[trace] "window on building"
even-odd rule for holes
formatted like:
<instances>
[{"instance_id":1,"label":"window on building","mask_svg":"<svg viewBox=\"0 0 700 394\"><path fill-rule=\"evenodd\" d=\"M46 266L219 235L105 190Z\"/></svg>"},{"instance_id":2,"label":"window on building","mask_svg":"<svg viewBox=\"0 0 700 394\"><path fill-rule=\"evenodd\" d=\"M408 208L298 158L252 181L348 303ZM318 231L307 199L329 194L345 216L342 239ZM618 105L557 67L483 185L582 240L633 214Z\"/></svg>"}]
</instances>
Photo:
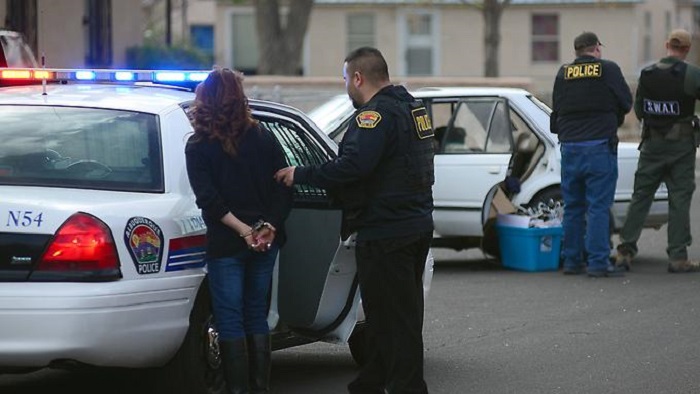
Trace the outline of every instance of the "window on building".
<instances>
[{"instance_id":1,"label":"window on building","mask_svg":"<svg viewBox=\"0 0 700 394\"><path fill-rule=\"evenodd\" d=\"M405 20L406 43L405 45L406 75L433 75L435 71L435 27L436 25L434 15L428 12L417 12L406 15Z\"/></svg>"},{"instance_id":2,"label":"window on building","mask_svg":"<svg viewBox=\"0 0 700 394\"><path fill-rule=\"evenodd\" d=\"M112 5L111 0L85 0L85 8L86 12L84 25L87 45L86 47L85 62L87 66L107 68L111 66L112 62Z\"/></svg>"},{"instance_id":3,"label":"window on building","mask_svg":"<svg viewBox=\"0 0 700 394\"><path fill-rule=\"evenodd\" d=\"M365 13L358 13L356 14L349 14L347 17L347 53L358 48L368 46L375 47L375 18L373 14Z\"/></svg>"},{"instance_id":4,"label":"window on building","mask_svg":"<svg viewBox=\"0 0 700 394\"><path fill-rule=\"evenodd\" d=\"M251 12L246 14L232 14L231 27L232 34L231 39L232 62L234 68L243 72L246 74L251 75L256 73L258 64L259 48L255 19L255 15Z\"/></svg>"},{"instance_id":5,"label":"window on building","mask_svg":"<svg viewBox=\"0 0 700 394\"><path fill-rule=\"evenodd\" d=\"M214 29L212 25L190 25L190 37L192 45L213 59L214 51Z\"/></svg>"},{"instance_id":6,"label":"window on building","mask_svg":"<svg viewBox=\"0 0 700 394\"><path fill-rule=\"evenodd\" d=\"M532 23L532 62L559 62L559 15L555 14L533 14L531 19Z\"/></svg>"}]
</instances>

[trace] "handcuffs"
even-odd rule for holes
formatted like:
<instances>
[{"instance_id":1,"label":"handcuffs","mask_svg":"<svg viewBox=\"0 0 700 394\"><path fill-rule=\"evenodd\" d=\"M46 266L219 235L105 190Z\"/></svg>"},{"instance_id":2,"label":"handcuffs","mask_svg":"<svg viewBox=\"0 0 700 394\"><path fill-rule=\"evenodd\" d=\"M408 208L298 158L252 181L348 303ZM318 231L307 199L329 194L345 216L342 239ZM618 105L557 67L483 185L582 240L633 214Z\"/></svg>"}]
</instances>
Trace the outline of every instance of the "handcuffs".
<instances>
[{"instance_id":1,"label":"handcuffs","mask_svg":"<svg viewBox=\"0 0 700 394\"><path fill-rule=\"evenodd\" d=\"M251 226L251 231L245 234L241 234L241 237L244 238L262 230L263 228L267 228L271 230L272 231L276 231L276 229L270 223L260 219ZM271 245L271 243L267 243L266 246L269 248ZM250 249L253 246L249 246Z\"/></svg>"},{"instance_id":2,"label":"handcuffs","mask_svg":"<svg viewBox=\"0 0 700 394\"><path fill-rule=\"evenodd\" d=\"M262 230L263 228L267 228L273 231L276 231L274 227L268 222L264 221L261 219L255 223L251 226L252 232L258 232Z\"/></svg>"}]
</instances>

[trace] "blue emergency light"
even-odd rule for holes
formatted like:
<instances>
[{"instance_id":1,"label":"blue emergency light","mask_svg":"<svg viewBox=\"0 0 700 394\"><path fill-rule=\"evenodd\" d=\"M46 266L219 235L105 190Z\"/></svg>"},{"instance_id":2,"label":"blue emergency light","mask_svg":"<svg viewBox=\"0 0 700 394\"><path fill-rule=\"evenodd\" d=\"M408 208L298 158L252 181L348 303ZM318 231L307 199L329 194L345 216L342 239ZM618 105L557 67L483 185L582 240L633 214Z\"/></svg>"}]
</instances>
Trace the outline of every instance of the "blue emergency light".
<instances>
[{"instance_id":1,"label":"blue emergency light","mask_svg":"<svg viewBox=\"0 0 700 394\"><path fill-rule=\"evenodd\" d=\"M91 82L132 83L141 82L182 86L193 88L196 84L206 79L211 71L191 70L186 71L174 70L123 70L101 69L53 69L43 68L39 69L23 68L6 68L0 70L0 80L11 81L15 82L19 81L74 82Z\"/></svg>"}]
</instances>

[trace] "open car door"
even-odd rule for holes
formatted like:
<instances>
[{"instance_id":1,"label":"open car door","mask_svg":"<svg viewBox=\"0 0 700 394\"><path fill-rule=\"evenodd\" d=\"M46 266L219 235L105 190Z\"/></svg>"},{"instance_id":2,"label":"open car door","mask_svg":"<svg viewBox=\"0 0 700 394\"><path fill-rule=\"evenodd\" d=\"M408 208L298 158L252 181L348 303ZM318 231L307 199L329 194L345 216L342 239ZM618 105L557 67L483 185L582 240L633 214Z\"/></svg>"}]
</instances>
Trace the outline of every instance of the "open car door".
<instances>
[{"instance_id":1,"label":"open car door","mask_svg":"<svg viewBox=\"0 0 700 394\"><path fill-rule=\"evenodd\" d=\"M278 314L269 318L279 320L270 325L290 330L301 337L332 342L346 342L356 324L359 299L355 259L354 236L344 242L340 241L341 209L333 206L325 190L306 185L294 185L293 208L285 226L288 236L287 242L280 252L273 287L271 314ZM320 164L336 156L337 145L309 122L308 118L293 108L250 100L254 115L264 127L273 132L284 151L289 165L298 166Z\"/></svg>"},{"instance_id":2,"label":"open car door","mask_svg":"<svg viewBox=\"0 0 700 394\"><path fill-rule=\"evenodd\" d=\"M442 98L434 100L430 105L438 143L435 159L436 177L434 189L436 231L442 236L482 236L482 207L490 189L495 185L504 180L514 148L508 101L499 97L463 97L461 98Z\"/></svg>"}]
</instances>

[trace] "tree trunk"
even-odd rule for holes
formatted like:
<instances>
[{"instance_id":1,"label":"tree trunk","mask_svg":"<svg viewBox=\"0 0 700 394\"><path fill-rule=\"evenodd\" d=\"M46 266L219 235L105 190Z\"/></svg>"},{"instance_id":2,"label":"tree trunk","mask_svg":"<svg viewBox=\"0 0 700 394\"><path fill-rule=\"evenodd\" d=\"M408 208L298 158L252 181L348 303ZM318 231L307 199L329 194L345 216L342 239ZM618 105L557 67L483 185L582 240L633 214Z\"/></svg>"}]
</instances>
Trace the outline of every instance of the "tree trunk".
<instances>
[{"instance_id":1,"label":"tree trunk","mask_svg":"<svg viewBox=\"0 0 700 394\"><path fill-rule=\"evenodd\" d=\"M255 4L256 12L256 21L260 52L257 73L261 74L288 75L298 75L301 70L301 52L314 0L293 0L289 2L289 12L286 19L286 23L282 24L282 18L280 14L280 5L278 0L257 0Z\"/></svg>"},{"instance_id":2,"label":"tree trunk","mask_svg":"<svg viewBox=\"0 0 700 394\"><path fill-rule=\"evenodd\" d=\"M484 31L484 48L485 52L484 69L484 77L497 77L500 75L499 70L499 49L501 36L500 35L500 26L503 9L507 6L510 0L484 0L483 7Z\"/></svg>"}]
</instances>

